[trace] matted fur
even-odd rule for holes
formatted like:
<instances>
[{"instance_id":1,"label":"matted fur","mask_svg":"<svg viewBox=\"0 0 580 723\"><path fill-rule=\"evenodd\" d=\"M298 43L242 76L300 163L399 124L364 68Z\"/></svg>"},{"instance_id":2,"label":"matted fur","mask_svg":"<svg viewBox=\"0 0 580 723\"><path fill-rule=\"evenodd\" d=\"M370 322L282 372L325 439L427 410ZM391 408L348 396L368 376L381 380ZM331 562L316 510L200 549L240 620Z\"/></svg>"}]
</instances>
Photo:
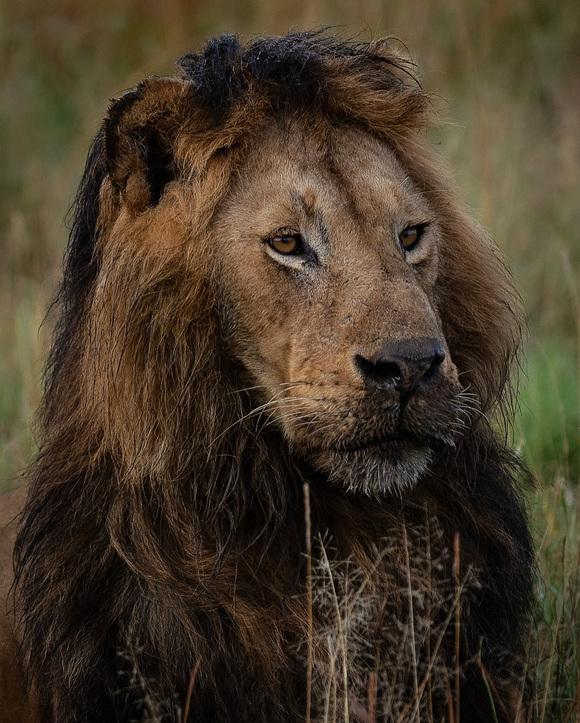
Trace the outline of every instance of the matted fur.
<instances>
[{"instance_id":1,"label":"matted fur","mask_svg":"<svg viewBox=\"0 0 580 723\"><path fill-rule=\"evenodd\" d=\"M311 627L314 662L312 715L323 720L328 683L334 636L324 581L327 570L336 570L337 590L344 589L344 561L351 560L355 582L368 576L371 603L359 611L358 624L378 600L391 600L381 614L389 616L353 654L352 719L370 706L364 681L377 680L366 648L375 640L391 646L383 660L401 663L396 706L387 708L389 675L379 676L373 706L384 703L380 716L415 715L410 647L402 644L416 611L407 609L407 573L424 605L427 579L434 598L433 631L440 631L461 587L461 633L444 632L435 656L430 704L439 720L457 707L463 721L489 721L491 698L499 721L512 720L521 687L520 657L532 598L532 552L518 491L519 464L487 424L506 408L511 365L521 337L517 297L493 245L461 208L420 136L430 117L430 100L410 75L408 66L384 43L345 43L317 34L292 34L241 45L231 36L211 41L202 53L181 59L181 78L147 80L113 104L89 154L76 204L40 421L40 451L30 473L30 488L15 549L16 589L24 665L39 696L44 721L63 723L181 719L191 681L190 721L274 721L303 720L306 709L306 643ZM247 371L229 351L228 294L216 268L211 223L262 129L282 115L318 124L350 124L388 142L418 190L428 198L444 238L435 298L451 356L483 413L453 448L443 448L413 494L387 502L360 494L346 494L294 453L276 425L263 425L249 412L260 403ZM310 483L316 606L309 622L305 556L303 483ZM419 678L426 669L425 607L416 623ZM460 669L462 698L444 687L447 673ZM412 561L405 568L404 543Z\"/></svg>"}]
</instances>

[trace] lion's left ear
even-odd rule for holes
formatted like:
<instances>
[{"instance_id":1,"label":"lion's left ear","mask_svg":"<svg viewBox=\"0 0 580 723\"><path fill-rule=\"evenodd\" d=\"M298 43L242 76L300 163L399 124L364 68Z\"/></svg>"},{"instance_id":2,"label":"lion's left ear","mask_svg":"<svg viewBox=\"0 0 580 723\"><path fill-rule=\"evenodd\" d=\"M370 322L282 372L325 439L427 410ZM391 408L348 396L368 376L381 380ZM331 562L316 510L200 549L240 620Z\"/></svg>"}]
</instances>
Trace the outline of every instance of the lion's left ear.
<instances>
[{"instance_id":1,"label":"lion's left ear","mask_svg":"<svg viewBox=\"0 0 580 723\"><path fill-rule=\"evenodd\" d=\"M176 176L175 148L179 134L187 118L186 109L191 103L191 84L182 80L166 78L155 78L146 80L111 104L105 123L105 151L108 174L114 188L120 192L124 202L131 210L138 212L159 202L166 184Z\"/></svg>"}]
</instances>

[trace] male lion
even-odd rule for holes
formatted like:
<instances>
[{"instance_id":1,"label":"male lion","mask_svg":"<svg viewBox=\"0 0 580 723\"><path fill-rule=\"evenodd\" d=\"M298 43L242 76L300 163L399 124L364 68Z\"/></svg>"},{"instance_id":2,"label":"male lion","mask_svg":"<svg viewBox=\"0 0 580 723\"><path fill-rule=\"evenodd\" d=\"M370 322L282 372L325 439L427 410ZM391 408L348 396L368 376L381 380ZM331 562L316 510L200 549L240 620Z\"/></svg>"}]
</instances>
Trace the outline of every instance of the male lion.
<instances>
[{"instance_id":1,"label":"male lion","mask_svg":"<svg viewBox=\"0 0 580 723\"><path fill-rule=\"evenodd\" d=\"M314 32L240 43L229 35L209 42L202 53L181 59L181 77L148 79L113 103L92 147L78 195L59 304L61 309L47 370L38 457L31 468L14 547L15 575L2 632L3 716L47 723L155 721L512 721L526 716L525 635L532 606L533 559L526 520L517 490L520 466L494 430L493 418L506 409L510 368L520 339L517 297L495 247L461 208L422 141L431 102L386 42L346 43Z\"/></svg>"}]
</instances>

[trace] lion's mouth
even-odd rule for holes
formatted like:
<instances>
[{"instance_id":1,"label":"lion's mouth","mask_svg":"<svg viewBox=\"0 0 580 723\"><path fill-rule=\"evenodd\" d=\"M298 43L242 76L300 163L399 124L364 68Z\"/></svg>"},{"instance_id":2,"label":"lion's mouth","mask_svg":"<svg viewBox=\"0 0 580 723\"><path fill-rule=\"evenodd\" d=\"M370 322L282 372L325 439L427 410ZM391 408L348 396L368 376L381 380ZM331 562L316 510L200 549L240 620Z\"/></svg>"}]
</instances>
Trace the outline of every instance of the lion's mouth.
<instances>
[{"instance_id":1,"label":"lion's mouth","mask_svg":"<svg viewBox=\"0 0 580 723\"><path fill-rule=\"evenodd\" d=\"M342 442L338 445L331 446L331 449L338 452L346 453L379 448L384 447L389 447L396 443L413 441L417 441L411 434L401 431L386 433L373 437L365 439L358 439L348 442Z\"/></svg>"}]
</instances>

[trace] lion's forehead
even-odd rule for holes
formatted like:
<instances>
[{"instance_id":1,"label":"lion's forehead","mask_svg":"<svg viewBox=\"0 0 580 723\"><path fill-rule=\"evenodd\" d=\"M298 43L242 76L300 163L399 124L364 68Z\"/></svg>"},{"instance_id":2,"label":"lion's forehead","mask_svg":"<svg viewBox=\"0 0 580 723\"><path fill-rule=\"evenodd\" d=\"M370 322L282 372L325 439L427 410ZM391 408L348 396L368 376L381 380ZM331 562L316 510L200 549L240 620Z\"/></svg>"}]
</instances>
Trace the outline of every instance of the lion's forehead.
<instances>
[{"instance_id":1,"label":"lion's forehead","mask_svg":"<svg viewBox=\"0 0 580 723\"><path fill-rule=\"evenodd\" d=\"M227 220L238 218L242 207L248 210L246 230L263 231L264 225L295 221L300 214L319 212L328 227L334 222L344 224L350 219L360 226L373 226L398 217L405 218L418 214L429 215L428 202L413 184L393 150L384 142L369 133L349 125L330 128L324 134L309 131L308 127L294 123L290 128L273 127L256 137L225 205Z\"/></svg>"}]
</instances>

